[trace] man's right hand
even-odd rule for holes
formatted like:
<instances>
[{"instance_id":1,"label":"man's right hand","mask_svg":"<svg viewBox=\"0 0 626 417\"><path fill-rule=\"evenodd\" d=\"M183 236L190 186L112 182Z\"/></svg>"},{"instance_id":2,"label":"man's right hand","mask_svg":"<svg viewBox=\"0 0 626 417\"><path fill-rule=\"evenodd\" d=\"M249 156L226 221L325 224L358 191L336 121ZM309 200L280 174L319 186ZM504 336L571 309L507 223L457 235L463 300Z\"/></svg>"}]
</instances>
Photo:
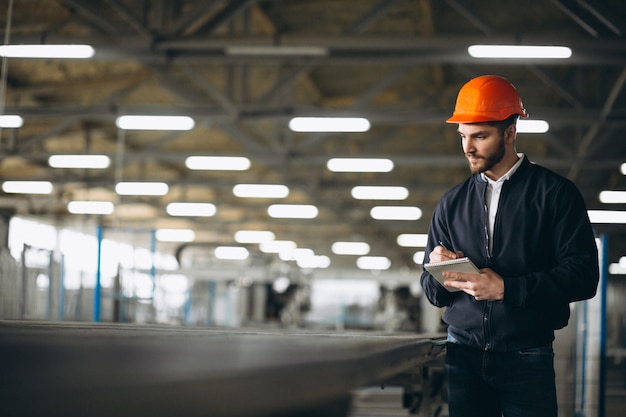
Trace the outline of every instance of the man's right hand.
<instances>
[{"instance_id":1,"label":"man's right hand","mask_svg":"<svg viewBox=\"0 0 626 417\"><path fill-rule=\"evenodd\" d=\"M461 251L452 251L440 245L437 245L430 254L429 258L429 262L438 262L451 260L463 257L464 253Z\"/></svg>"}]
</instances>

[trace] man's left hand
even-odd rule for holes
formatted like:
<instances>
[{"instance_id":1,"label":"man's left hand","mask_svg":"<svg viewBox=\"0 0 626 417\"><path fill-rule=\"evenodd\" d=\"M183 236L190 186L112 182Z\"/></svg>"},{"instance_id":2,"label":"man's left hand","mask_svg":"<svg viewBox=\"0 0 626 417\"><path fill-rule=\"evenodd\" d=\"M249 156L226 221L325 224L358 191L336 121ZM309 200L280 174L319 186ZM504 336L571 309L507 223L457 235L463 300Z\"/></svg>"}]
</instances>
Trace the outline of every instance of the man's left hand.
<instances>
[{"instance_id":1,"label":"man's left hand","mask_svg":"<svg viewBox=\"0 0 626 417\"><path fill-rule=\"evenodd\" d=\"M478 301L493 301L502 300L504 296L504 281L502 277L489 268L481 269L480 273L468 273L447 271L443 273L447 279L444 283L444 285L457 288L472 296Z\"/></svg>"}]
</instances>

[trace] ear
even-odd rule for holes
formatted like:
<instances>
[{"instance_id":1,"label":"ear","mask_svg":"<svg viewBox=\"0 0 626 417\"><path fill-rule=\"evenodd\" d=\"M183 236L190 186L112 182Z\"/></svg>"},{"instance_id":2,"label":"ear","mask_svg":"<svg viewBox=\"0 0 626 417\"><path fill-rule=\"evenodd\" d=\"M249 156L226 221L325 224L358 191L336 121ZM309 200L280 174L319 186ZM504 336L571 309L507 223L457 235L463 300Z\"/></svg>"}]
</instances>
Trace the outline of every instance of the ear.
<instances>
[{"instance_id":1,"label":"ear","mask_svg":"<svg viewBox=\"0 0 626 417\"><path fill-rule=\"evenodd\" d=\"M504 137L506 142L511 142L515 139L516 135L516 124L512 124L504 130Z\"/></svg>"}]
</instances>

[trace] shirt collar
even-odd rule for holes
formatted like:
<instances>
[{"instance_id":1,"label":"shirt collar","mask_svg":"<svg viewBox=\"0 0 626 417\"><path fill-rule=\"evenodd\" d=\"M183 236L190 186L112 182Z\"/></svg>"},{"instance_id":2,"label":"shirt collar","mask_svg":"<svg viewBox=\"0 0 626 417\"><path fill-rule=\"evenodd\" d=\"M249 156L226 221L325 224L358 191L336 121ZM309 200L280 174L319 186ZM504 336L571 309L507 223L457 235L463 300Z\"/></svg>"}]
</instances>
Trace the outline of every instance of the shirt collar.
<instances>
[{"instance_id":1,"label":"shirt collar","mask_svg":"<svg viewBox=\"0 0 626 417\"><path fill-rule=\"evenodd\" d=\"M503 182L509 179L517 170L521 165L524 158L524 154L522 153L517 153L518 158L519 158L517 162L501 177L496 181L494 181L488 178L484 173L479 173L484 182L493 183Z\"/></svg>"}]
</instances>

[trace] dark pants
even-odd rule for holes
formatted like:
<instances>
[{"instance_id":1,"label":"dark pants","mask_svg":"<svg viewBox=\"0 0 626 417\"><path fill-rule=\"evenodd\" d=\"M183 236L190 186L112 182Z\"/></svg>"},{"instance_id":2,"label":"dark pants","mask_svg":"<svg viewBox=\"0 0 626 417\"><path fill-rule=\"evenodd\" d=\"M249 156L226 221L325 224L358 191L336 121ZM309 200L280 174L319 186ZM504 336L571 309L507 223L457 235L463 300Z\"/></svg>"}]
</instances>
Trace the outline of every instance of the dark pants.
<instances>
[{"instance_id":1,"label":"dark pants","mask_svg":"<svg viewBox=\"0 0 626 417\"><path fill-rule=\"evenodd\" d=\"M455 417L557 417L557 409L553 352L551 345L519 351L507 352L487 352L451 342L447 342L446 371L448 386L449 416Z\"/></svg>"}]
</instances>

